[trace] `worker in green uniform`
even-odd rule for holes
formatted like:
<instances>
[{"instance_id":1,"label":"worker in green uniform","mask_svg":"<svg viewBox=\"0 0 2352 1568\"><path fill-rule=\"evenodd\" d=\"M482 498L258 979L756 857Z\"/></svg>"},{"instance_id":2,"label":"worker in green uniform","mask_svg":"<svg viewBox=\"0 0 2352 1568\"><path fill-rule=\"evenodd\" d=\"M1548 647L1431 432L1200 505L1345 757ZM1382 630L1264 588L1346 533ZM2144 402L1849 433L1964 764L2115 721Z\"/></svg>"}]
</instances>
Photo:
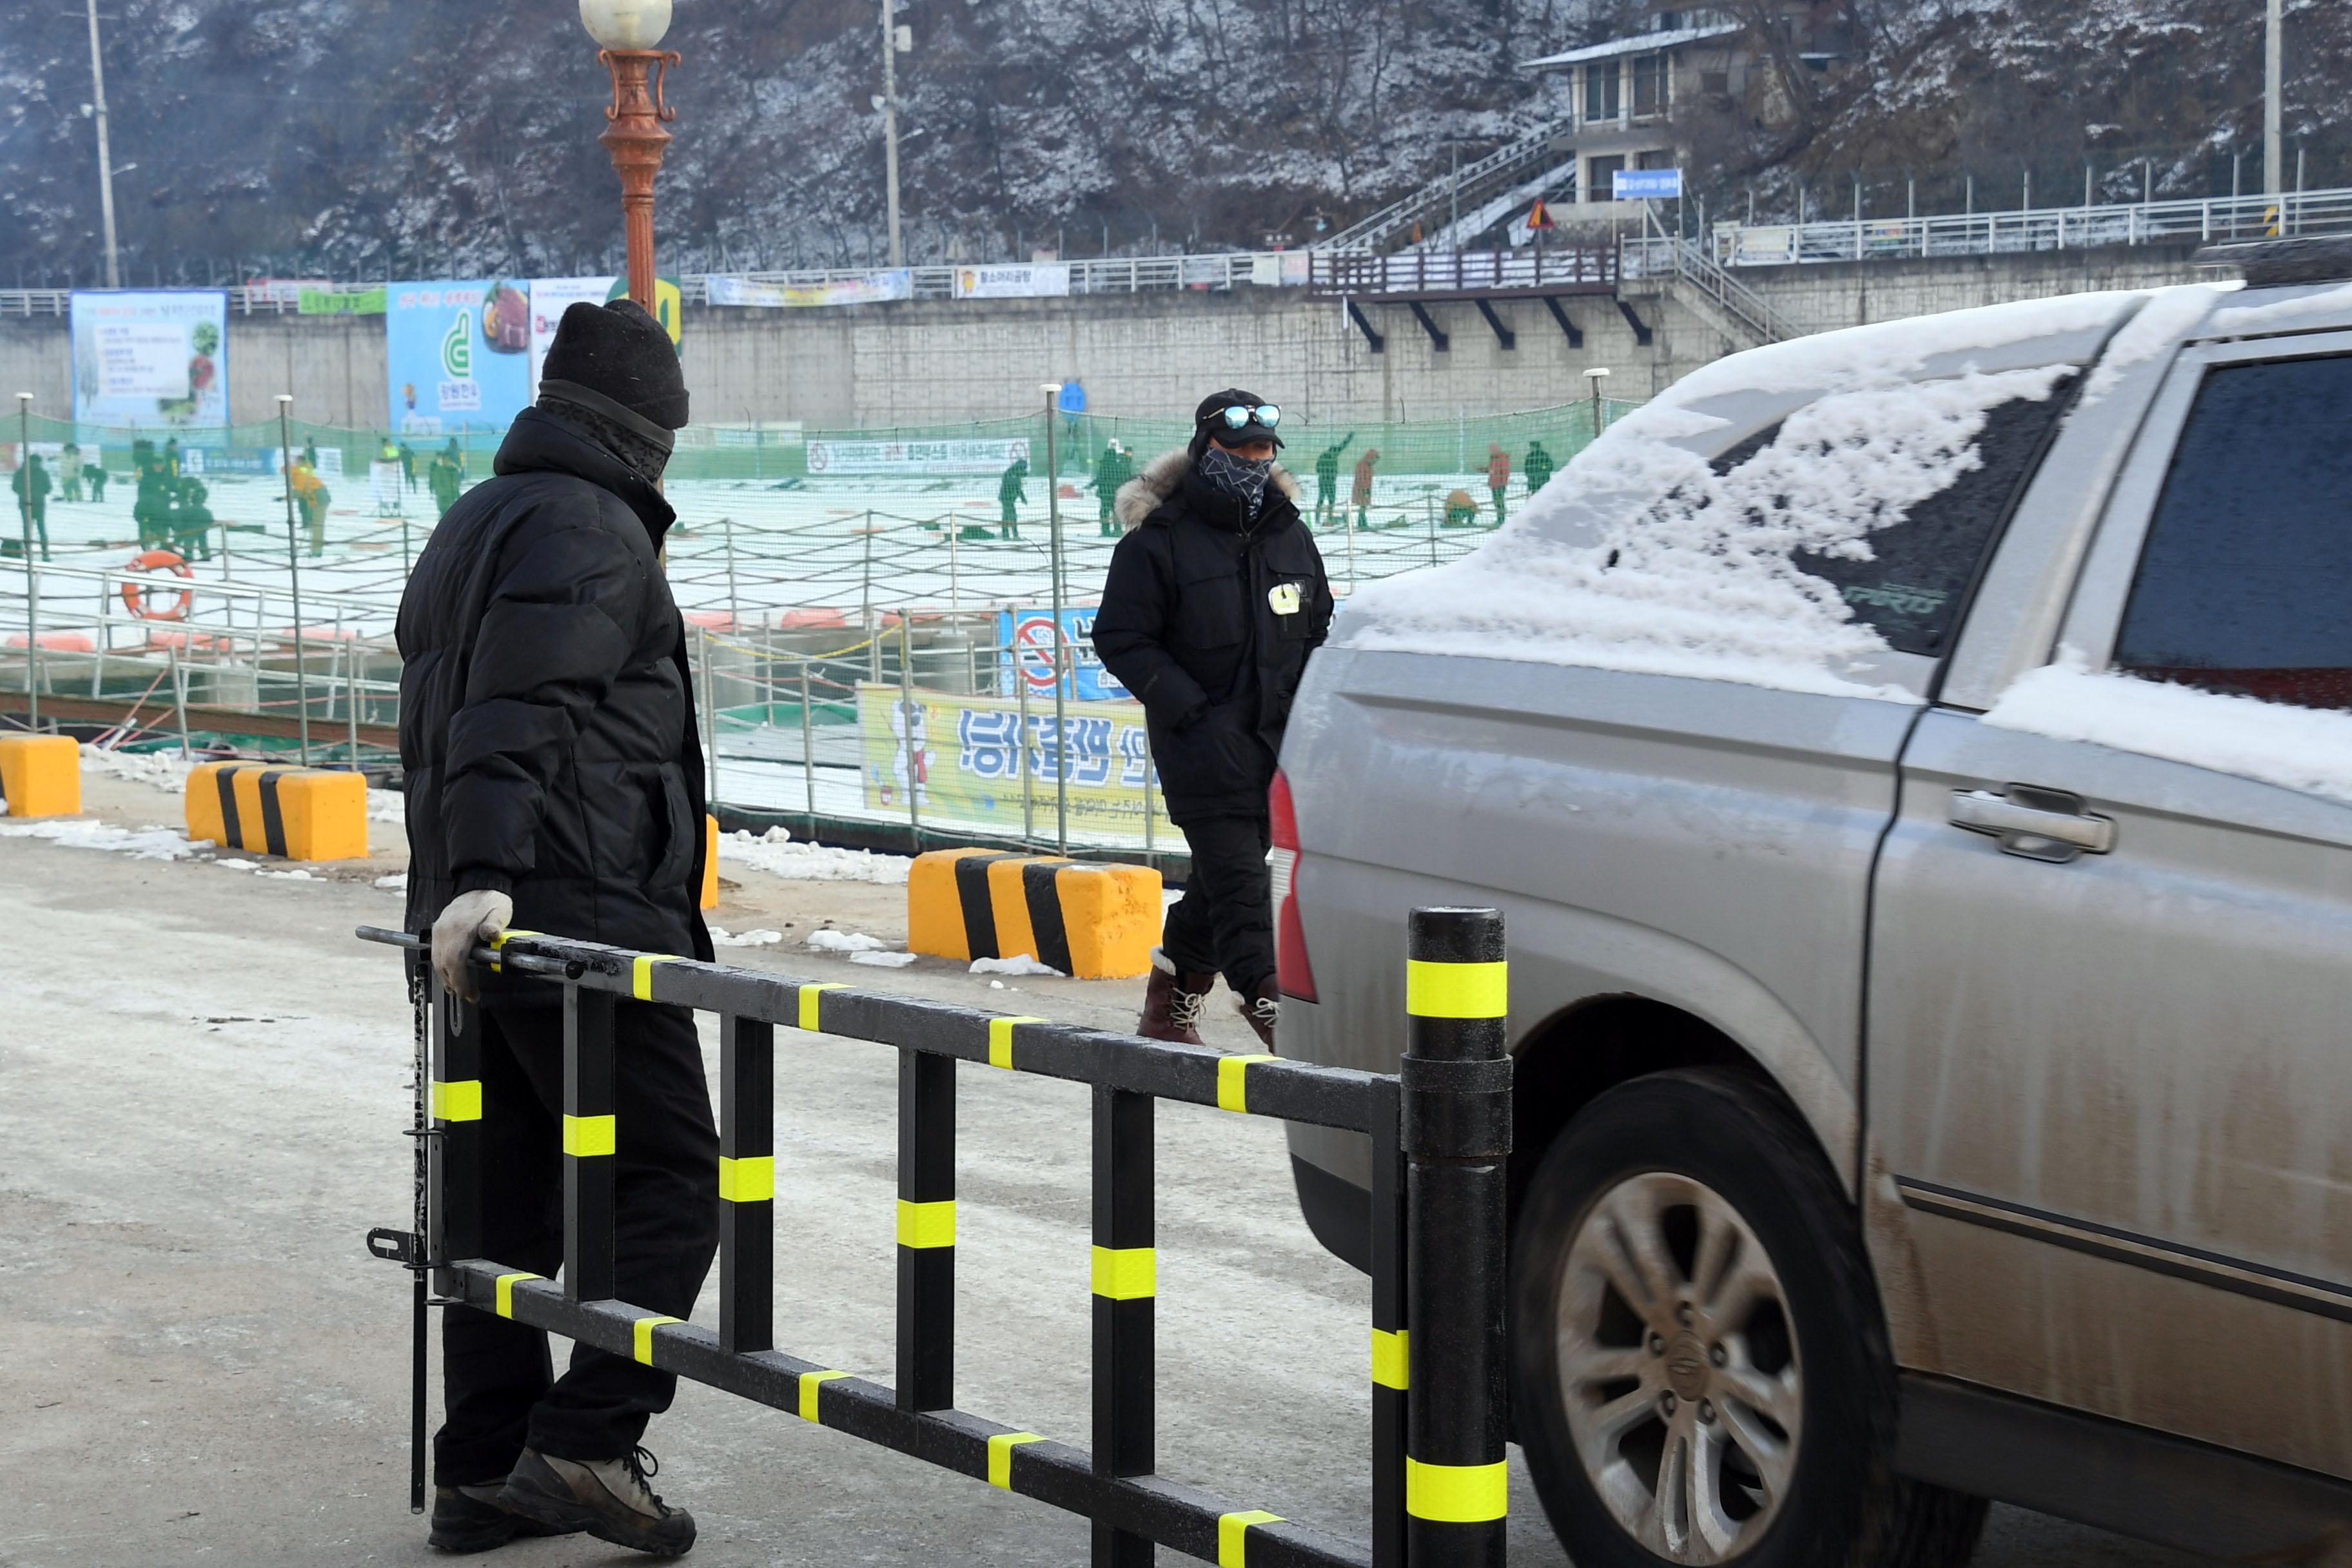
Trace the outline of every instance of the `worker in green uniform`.
<instances>
[{"instance_id":1,"label":"worker in green uniform","mask_svg":"<svg viewBox=\"0 0 2352 1568\"><path fill-rule=\"evenodd\" d=\"M1539 441L1531 441L1521 467L1528 494L1531 496L1540 489L1555 471L1555 461Z\"/></svg>"},{"instance_id":2,"label":"worker in green uniform","mask_svg":"<svg viewBox=\"0 0 2352 1568\"><path fill-rule=\"evenodd\" d=\"M1328 526L1337 520L1339 506L1338 473L1340 457L1356 437L1351 431L1342 441L1323 450L1316 458L1314 468L1317 484L1317 499L1313 519L1314 526Z\"/></svg>"},{"instance_id":3,"label":"worker in green uniform","mask_svg":"<svg viewBox=\"0 0 2352 1568\"><path fill-rule=\"evenodd\" d=\"M1098 497L1098 524L1101 536L1118 538L1124 531L1114 516L1114 503L1117 491L1133 474L1132 458L1116 439L1108 443L1096 464L1096 475L1092 486Z\"/></svg>"},{"instance_id":4,"label":"worker in green uniform","mask_svg":"<svg viewBox=\"0 0 2352 1568\"><path fill-rule=\"evenodd\" d=\"M456 502L460 492L460 475L457 462L451 452L446 450L435 455L428 467L428 484L436 503L436 516L445 515Z\"/></svg>"},{"instance_id":5,"label":"worker in green uniform","mask_svg":"<svg viewBox=\"0 0 2352 1568\"><path fill-rule=\"evenodd\" d=\"M403 442L398 447L398 457L404 476L404 489L413 492L417 487L416 464L416 453L409 444Z\"/></svg>"},{"instance_id":6,"label":"worker in green uniform","mask_svg":"<svg viewBox=\"0 0 2352 1568\"><path fill-rule=\"evenodd\" d=\"M208 507L208 489L200 479L191 475L180 480L170 519L172 547L185 559L211 559L209 536L215 521Z\"/></svg>"},{"instance_id":7,"label":"worker in green uniform","mask_svg":"<svg viewBox=\"0 0 2352 1568\"><path fill-rule=\"evenodd\" d=\"M90 490L89 498L93 503L103 503L108 474L101 462L90 462L82 468L82 476L89 484Z\"/></svg>"},{"instance_id":8,"label":"worker in green uniform","mask_svg":"<svg viewBox=\"0 0 2352 1568\"><path fill-rule=\"evenodd\" d=\"M176 481L181 476L181 450L176 437L168 437L163 451L162 459L167 479Z\"/></svg>"},{"instance_id":9,"label":"worker in green uniform","mask_svg":"<svg viewBox=\"0 0 2352 1568\"><path fill-rule=\"evenodd\" d=\"M151 449L138 465L132 516L142 550L160 547L169 541L173 488L167 470L169 459Z\"/></svg>"},{"instance_id":10,"label":"worker in green uniform","mask_svg":"<svg viewBox=\"0 0 2352 1568\"><path fill-rule=\"evenodd\" d=\"M1000 482L999 499L1001 510L1000 537L1005 540L1019 539L1017 505L1025 502L1025 489L1024 481L1029 470L1025 457L1015 458L1003 473Z\"/></svg>"},{"instance_id":11,"label":"worker in green uniform","mask_svg":"<svg viewBox=\"0 0 2352 1568\"><path fill-rule=\"evenodd\" d=\"M51 558L46 527L46 502L51 489L51 479L40 456L32 453L13 475L11 488L17 500L20 531L18 538L9 541L9 554L22 553L26 540L37 532L43 562Z\"/></svg>"}]
</instances>

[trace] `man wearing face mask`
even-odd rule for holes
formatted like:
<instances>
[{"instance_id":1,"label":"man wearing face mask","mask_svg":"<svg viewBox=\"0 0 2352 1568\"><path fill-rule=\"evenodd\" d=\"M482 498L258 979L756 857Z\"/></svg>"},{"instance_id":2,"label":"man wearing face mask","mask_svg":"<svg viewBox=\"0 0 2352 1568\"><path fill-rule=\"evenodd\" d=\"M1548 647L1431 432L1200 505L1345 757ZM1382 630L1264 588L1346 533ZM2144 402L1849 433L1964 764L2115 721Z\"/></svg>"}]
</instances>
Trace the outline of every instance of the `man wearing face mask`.
<instances>
[{"instance_id":1,"label":"man wearing face mask","mask_svg":"<svg viewBox=\"0 0 2352 1568\"><path fill-rule=\"evenodd\" d=\"M698 904L705 840L703 780L683 630L658 555L674 514L657 486L689 405L677 357L664 329L634 301L570 307L547 356L538 405L517 416L485 481L451 505L415 563L396 621L403 667L400 734L411 856L406 929L431 934L432 963L448 990L480 1001L484 1257L552 1278L562 1262L563 1016L557 987L469 968L467 954L512 927L655 952L712 957ZM436 1438L432 1544L452 1552L483 1551L520 1535L577 1531L660 1556L692 1546L694 1520L653 1494L641 1435L675 1394L675 1375L582 1344L554 1379L545 1333L474 1308L449 1307L444 1319L446 1420ZM615 1010L615 1279L620 1299L656 1313L688 1318L716 1250L719 1146L690 1011L625 1001Z\"/></svg>"},{"instance_id":2,"label":"man wearing face mask","mask_svg":"<svg viewBox=\"0 0 2352 1568\"><path fill-rule=\"evenodd\" d=\"M1160 456L1119 489L1115 509L1127 531L1115 550L1092 639L1103 664L1145 705L1154 759L1170 816L1186 833L1192 868L1181 900L1168 911L1162 945L1155 950L1139 1032L1156 1038L1199 1044L1196 1026L1221 971L1244 1016L1270 1050L1279 1009L1267 856L1270 841L1267 795L1292 702L1308 656L1328 635L1334 606L1319 552L1297 508L1298 483L1276 462L1281 410L1250 392L1228 388L1200 404L1190 446Z\"/></svg>"}]
</instances>

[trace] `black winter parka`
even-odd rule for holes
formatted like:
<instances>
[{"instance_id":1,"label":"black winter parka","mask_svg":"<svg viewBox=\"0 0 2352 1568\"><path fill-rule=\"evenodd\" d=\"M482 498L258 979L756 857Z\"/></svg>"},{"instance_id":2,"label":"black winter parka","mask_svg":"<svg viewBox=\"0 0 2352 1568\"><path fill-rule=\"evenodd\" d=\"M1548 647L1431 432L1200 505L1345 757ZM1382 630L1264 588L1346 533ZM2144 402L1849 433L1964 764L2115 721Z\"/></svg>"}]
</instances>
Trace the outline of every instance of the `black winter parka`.
<instances>
[{"instance_id":1,"label":"black winter parka","mask_svg":"<svg viewBox=\"0 0 2352 1568\"><path fill-rule=\"evenodd\" d=\"M1327 637L1335 608L1318 549L1297 510L1297 484L1277 467L1255 518L1197 478L1188 454L1180 449L1159 458L1119 491L1117 510L1129 530L1116 547L1092 637L1104 665L1144 704L1156 764L1171 817L1179 823L1218 816L1263 816L1286 721L1307 658Z\"/></svg>"},{"instance_id":2,"label":"black winter parka","mask_svg":"<svg viewBox=\"0 0 2352 1568\"><path fill-rule=\"evenodd\" d=\"M543 409L520 414L494 460L494 476L452 505L415 563L396 622L403 665L400 732L410 851L407 927L422 932L457 892L491 888L513 897L515 928L708 960L713 952L698 906L705 855L704 784L683 626L657 554L674 513L656 489L583 429Z\"/></svg>"}]
</instances>

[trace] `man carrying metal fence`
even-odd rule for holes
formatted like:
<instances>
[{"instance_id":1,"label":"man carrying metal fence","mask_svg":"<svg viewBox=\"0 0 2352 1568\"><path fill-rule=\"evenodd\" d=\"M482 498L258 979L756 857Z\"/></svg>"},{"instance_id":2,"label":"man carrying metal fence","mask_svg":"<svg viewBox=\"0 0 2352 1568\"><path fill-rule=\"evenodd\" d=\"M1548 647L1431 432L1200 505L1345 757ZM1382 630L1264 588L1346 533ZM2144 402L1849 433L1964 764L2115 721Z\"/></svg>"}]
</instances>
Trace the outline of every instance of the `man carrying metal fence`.
<instances>
[{"instance_id":1,"label":"man carrying metal fence","mask_svg":"<svg viewBox=\"0 0 2352 1568\"><path fill-rule=\"evenodd\" d=\"M1287 717L1308 655L1325 640L1335 608L1319 553L1297 507L1298 483L1275 462L1280 409L1236 388L1216 394L1199 405L1192 444L1154 459L1117 498L1126 533L1114 552L1092 637L1105 666L1145 705L1150 739L1170 816L1185 833L1192 864L1182 899L1167 911L1163 945L1155 949L1139 1032L1155 1038L1199 1044L1195 1026L1220 971L1246 1019L1270 1049L1279 1006L1267 853L1270 846L1268 794Z\"/></svg>"},{"instance_id":2,"label":"man carrying metal fence","mask_svg":"<svg viewBox=\"0 0 2352 1568\"><path fill-rule=\"evenodd\" d=\"M704 860L704 788L683 627L658 557L674 513L656 487L689 405L677 354L655 318L626 300L571 306L548 353L538 405L519 415L494 460L495 476L453 505L418 558L399 613L401 739L411 852L407 929L431 932L432 963L450 991L477 994L467 952L518 924L531 931L709 960L713 949L698 908ZM545 1333L472 1308L451 1306L444 1321L446 1419L436 1440L433 1544L453 1551L485 1550L521 1534L579 1531L656 1555L677 1555L694 1544L694 1520L651 1491L652 1461L638 1440L675 1394L675 1375L582 1345L552 1381ZM687 1009L624 1001L615 1011L615 1289L623 1300L659 1314L688 1317L718 1244L718 1143L694 1022ZM480 982L484 1254L513 1268L552 1277L562 1261L563 1014L555 989L494 973Z\"/></svg>"}]
</instances>

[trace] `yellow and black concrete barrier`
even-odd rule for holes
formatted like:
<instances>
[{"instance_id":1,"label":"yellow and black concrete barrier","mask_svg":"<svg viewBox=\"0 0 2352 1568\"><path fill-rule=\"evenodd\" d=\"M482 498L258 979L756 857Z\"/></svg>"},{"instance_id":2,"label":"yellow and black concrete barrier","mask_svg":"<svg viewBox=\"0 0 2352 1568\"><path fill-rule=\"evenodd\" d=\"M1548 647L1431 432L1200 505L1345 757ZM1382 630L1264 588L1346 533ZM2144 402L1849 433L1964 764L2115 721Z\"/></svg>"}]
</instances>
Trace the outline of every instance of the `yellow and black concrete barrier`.
<instances>
[{"instance_id":1,"label":"yellow and black concrete barrier","mask_svg":"<svg viewBox=\"0 0 2352 1568\"><path fill-rule=\"evenodd\" d=\"M1130 978L1149 972L1151 948L1160 940L1162 920L1162 879L1155 868L1127 865L1104 865L970 848L929 851L916 858L908 881L909 950L919 953L963 960L1029 956L1066 974L1085 978Z\"/></svg>"},{"instance_id":2,"label":"yellow and black concrete barrier","mask_svg":"<svg viewBox=\"0 0 2352 1568\"><path fill-rule=\"evenodd\" d=\"M230 848L299 860L330 860L364 858L368 853L366 780L360 773L282 767L268 763L234 762L201 764L191 772L186 782L185 812L188 837Z\"/></svg>"},{"instance_id":3,"label":"yellow and black concrete barrier","mask_svg":"<svg viewBox=\"0 0 2352 1568\"><path fill-rule=\"evenodd\" d=\"M1504 1211L1510 1100L1499 914L1443 909L1413 914L1403 1072L1382 1075L1150 1039L528 932L509 932L472 960L562 993L564 1241L560 1281L484 1255L488 1206L503 1200L486 1174L500 1110L482 1097L479 1016L418 965L420 1030L429 1033L414 1112L426 1208L415 1228L371 1232L370 1250L428 1278L440 1304L516 1321L682 1376L1090 1519L1097 1568L1149 1564L1156 1546L1234 1568L1499 1568L1505 1558ZM1161 1100L1368 1134L1373 1152L1370 1375L1374 1394L1370 1542L1360 1545L1156 1474L1155 1116ZM1046 1077L1091 1086L1093 1193L1090 1264L1034 1287L1092 1298L1091 1450L956 1409L957 1079L964 1068ZM772 1268L779 1195L772 1118L779 1029L875 1042L899 1052L895 1376L887 1384L773 1349ZM614 1096L614 1009L632 999L719 1015L719 1296L715 1326L679 1321L614 1299L613 1155L628 1107ZM412 1347L415 1462L422 1467L423 1328ZM362 927L361 938L421 952L424 938ZM1249 1474L1246 1432L1235 1431L1237 1479Z\"/></svg>"},{"instance_id":4,"label":"yellow and black concrete barrier","mask_svg":"<svg viewBox=\"0 0 2352 1568\"><path fill-rule=\"evenodd\" d=\"M0 796L5 796L7 815L22 817L77 815L82 810L79 742L71 737L22 733L0 734Z\"/></svg>"}]
</instances>

